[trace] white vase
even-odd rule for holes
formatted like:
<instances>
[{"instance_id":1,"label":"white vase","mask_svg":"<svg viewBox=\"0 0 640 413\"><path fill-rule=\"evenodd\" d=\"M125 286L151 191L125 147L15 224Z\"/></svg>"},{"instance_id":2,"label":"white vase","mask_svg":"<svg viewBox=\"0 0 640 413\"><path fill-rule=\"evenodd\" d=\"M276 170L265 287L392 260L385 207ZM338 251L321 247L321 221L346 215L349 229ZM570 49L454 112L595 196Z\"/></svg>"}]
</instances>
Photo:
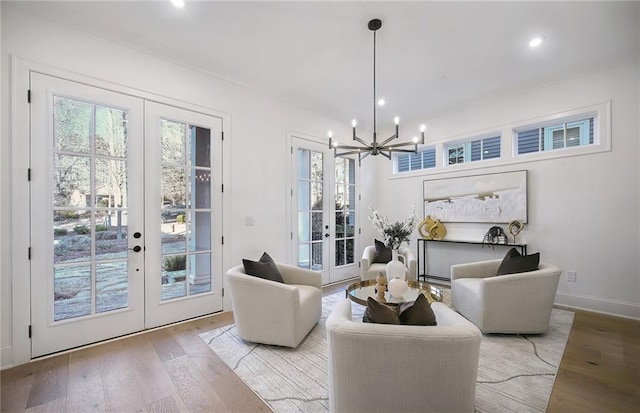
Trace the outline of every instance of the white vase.
<instances>
[{"instance_id":1,"label":"white vase","mask_svg":"<svg viewBox=\"0 0 640 413\"><path fill-rule=\"evenodd\" d=\"M398 278L405 281L406 276L406 272L407 268L403 263L399 261L398 254L398 250L393 248L392 253L392 260L387 264L386 268L386 272L387 280L390 281L395 278Z\"/></svg>"}]
</instances>

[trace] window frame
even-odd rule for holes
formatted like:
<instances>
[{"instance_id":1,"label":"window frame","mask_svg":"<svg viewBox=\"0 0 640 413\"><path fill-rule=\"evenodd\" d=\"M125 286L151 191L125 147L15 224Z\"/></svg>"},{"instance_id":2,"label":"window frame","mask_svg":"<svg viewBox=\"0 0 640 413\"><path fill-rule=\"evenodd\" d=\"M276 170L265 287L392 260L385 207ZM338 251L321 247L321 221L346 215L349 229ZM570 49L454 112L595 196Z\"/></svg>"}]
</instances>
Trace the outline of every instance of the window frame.
<instances>
[{"instance_id":1,"label":"window frame","mask_svg":"<svg viewBox=\"0 0 640 413\"><path fill-rule=\"evenodd\" d=\"M460 140L456 140L448 141L443 143L443 167L456 167L460 165L468 164L492 160L498 160L502 159L502 148L503 144L502 139L502 135L500 131L495 131L491 133L487 133ZM499 152L499 156L485 159L485 141L498 138L500 147ZM479 141L480 147L480 159L473 159L472 154L473 144ZM462 154L457 155L455 159L462 159L462 161L451 163L451 150L462 150Z\"/></svg>"},{"instance_id":2,"label":"window frame","mask_svg":"<svg viewBox=\"0 0 640 413\"><path fill-rule=\"evenodd\" d=\"M435 168L426 168L399 172L397 166L397 157L393 164L392 179L400 179L423 175L445 174L454 171L462 171L495 167L561 158L607 152L611 151L612 138L611 129L611 100L603 102L514 122L509 122L497 127L489 128L470 134L462 134L436 139L429 141L429 145L435 148L436 164ZM558 125L562 123L569 123L583 121L593 117L593 142L585 145L572 146L551 150L539 150L518 154L518 132ZM448 165L448 146L460 144L480 138L496 137L496 128L500 133L500 158L484 159L480 162L474 161L456 164ZM470 140L463 137L470 135L476 136ZM540 140L540 132L537 139Z\"/></svg>"}]
</instances>

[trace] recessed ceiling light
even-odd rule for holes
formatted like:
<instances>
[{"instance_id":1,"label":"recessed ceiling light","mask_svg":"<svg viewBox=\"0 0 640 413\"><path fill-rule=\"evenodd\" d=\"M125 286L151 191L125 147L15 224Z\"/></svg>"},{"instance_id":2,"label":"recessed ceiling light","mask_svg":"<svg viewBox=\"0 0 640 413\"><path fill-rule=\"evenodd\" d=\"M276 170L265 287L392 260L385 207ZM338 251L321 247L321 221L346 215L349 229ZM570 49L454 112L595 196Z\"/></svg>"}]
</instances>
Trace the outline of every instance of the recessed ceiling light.
<instances>
[{"instance_id":1,"label":"recessed ceiling light","mask_svg":"<svg viewBox=\"0 0 640 413\"><path fill-rule=\"evenodd\" d=\"M386 102L384 98L380 98L377 103L378 103L379 106L384 106Z\"/></svg>"},{"instance_id":2,"label":"recessed ceiling light","mask_svg":"<svg viewBox=\"0 0 640 413\"><path fill-rule=\"evenodd\" d=\"M184 0L171 0L171 3L177 8L184 8L185 4Z\"/></svg>"},{"instance_id":3,"label":"recessed ceiling light","mask_svg":"<svg viewBox=\"0 0 640 413\"><path fill-rule=\"evenodd\" d=\"M543 38L541 37L535 37L529 42L529 46L532 48L535 48L541 45L543 41Z\"/></svg>"}]
</instances>

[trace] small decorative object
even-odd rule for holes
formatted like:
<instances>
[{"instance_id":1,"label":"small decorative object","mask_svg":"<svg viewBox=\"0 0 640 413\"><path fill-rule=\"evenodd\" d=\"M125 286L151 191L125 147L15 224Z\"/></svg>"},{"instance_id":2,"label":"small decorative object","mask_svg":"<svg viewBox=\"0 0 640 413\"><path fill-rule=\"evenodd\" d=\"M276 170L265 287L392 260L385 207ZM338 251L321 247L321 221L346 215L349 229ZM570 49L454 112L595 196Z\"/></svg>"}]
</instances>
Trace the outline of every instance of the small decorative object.
<instances>
[{"instance_id":1,"label":"small decorative object","mask_svg":"<svg viewBox=\"0 0 640 413\"><path fill-rule=\"evenodd\" d=\"M430 232L430 229L434 226L436 222L432 219L430 215L426 215L428 216L420 223L418 227L418 231L424 240L425 239L432 239Z\"/></svg>"},{"instance_id":2,"label":"small decorative object","mask_svg":"<svg viewBox=\"0 0 640 413\"><path fill-rule=\"evenodd\" d=\"M398 278L394 278L389 281L388 285L388 289L390 293L393 298L402 298L404 294L408 291L408 284L405 280Z\"/></svg>"},{"instance_id":3,"label":"small decorative object","mask_svg":"<svg viewBox=\"0 0 640 413\"><path fill-rule=\"evenodd\" d=\"M501 227L497 226L492 226L485 235L483 241L483 245L484 243L491 244L499 244L501 238L506 241L506 237L504 231Z\"/></svg>"},{"instance_id":4,"label":"small decorative object","mask_svg":"<svg viewBox=\"0 0 640 413\"><path fill-rule=\"evenodd\" d=\"M380 273L379 273L376 279L377 284L375 285L376 295L377 293L376 300L379 302L386 302L385 293L387 290L387 279L384 274Z\"/></svg>"},{"instance_id":5,"label":"small decorative object","mask_svg":"<svg viewBox=\"0 0 640 413\"><path fill-rule=\"evenodd\" d=\"M524 226L523 222L518 220L514 220L509 223L508 228L509 233L513 236L513 242L515 245L516 241L516 236L522 231Z\"/></svg>"},{"instance_id":6,"label":"small decorative object","mask_svg":"<svg viewBox=\"0 0 640 413\"><path fill-rule=\"evenodd\" d=\"M446 227L445 229L444 223L443 225L438 219L435 224L431 227L429 231L432 238L432 239L437 240L443 240L447 233Z\"/></svg>"},{"instance_id":7,"label":"small decorative object","mask_svg":"<svg viewBox=\"0 0 640 413\"><path fill-rule=\"evenodd\" d=\"M420 224L418 227L418 231L422 237L422 238L427 240L432 239L437 240L441 240L445 237L447 232L445 226L438 220L433 220L429 214Z\"/></svg>"}]
</instances>

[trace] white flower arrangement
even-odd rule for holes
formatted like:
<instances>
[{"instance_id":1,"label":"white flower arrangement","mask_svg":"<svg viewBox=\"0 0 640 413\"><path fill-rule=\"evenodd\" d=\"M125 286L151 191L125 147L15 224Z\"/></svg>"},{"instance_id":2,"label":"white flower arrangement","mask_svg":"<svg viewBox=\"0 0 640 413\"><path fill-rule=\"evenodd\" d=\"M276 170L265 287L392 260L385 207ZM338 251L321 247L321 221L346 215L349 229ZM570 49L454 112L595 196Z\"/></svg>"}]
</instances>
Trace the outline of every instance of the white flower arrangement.
<instances>
[{"instance_id":1,"label":"white flower arrangement","mask_svg":"<svg viewBox=\"0 0 640 413\"><path fill-rule=\"evenodd\" d=\"M385 245L393 250L398 249L403 242L411 243L409 237L413 232L417 223L415 213L415 204L413 207L412 212L408 218L408 219L403 222L398 221L393 223L390 222L387 217L382 215L370 205L369 208L372 214L368 217L374 227L382 238Z\"/></svg>"}]
</instances>

